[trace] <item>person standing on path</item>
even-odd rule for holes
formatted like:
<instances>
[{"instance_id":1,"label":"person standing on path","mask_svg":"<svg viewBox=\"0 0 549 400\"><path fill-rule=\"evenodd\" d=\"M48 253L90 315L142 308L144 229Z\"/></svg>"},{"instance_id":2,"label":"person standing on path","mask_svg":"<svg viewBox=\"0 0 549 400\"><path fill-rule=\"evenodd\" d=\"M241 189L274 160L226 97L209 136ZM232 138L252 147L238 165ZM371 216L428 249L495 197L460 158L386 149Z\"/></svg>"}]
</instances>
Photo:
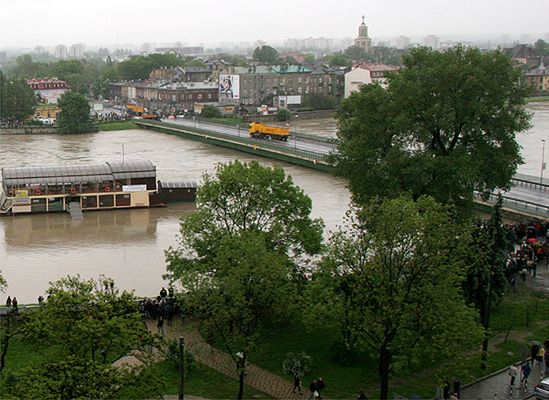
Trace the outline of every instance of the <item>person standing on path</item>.
<instances>
[{"instance_id":1,"label":"person standing on path","mask_svg":"<svg viewBox=\"0 0 549 400\"><path fill-rule=\"evenodd\" d=\"M12 309L14 313L17 313L18 309L18 302L16 298L17 297L13 297L12 302Z\"/></svg>"},{"instance_id":2,"label":"person standing on path","mask_svg":"<svg viewBox=\"0 0 549 400\"><path fill-rule=\"evenodd\" d=\"M508 373L510 377L510 381L509 385L511 389L514 387L515 380L518 373L518 370L516 366L514 365L513 364L510 368Z\"/></svg>"},{"instance_id":3,"label":"person standing on path","mask_svg":"<svg viewBox=\"0 0 549 400\"><path fill-rule=\"evenodd\" d=\"M522 366L522 371L521 384L525 390L527 390L528 378L530 374L531 370L530 365L528 362L525 362Z\"/></svg>"},{"instance_id":4,"label":"person standing on path","mask_svg":"<svg viewBox=\"0 0 549 400\"><path fill-rule=\"evenodd\" d=\"M445 378L442 384L443 392L443 398L444 400L448 400L449 398L450 384L448 378Z\"/></svg>"},{"instance_id":5,"label":"person standing on path","mask_svg":"<svg viewBox=\"0 0 549 400\"><path fill-rule=\"evenodd\" d=\"M457 378L453 383L453 392L457 397L459 400L461 397L461 384L459 380Z\"/></svg>"},{"instance_id":6,"label":"person standing on path","mask_svg":"<svg viewBox=\"0 0 549 400\"><path fill-rule=\"evenodd\" d=\"M162 316L160 316L158 321L157 326L158 332L164 335L164 320Z\"/></svg>"},{"instance_id":7,"label":"person standing on path","mask_svg":"<svg viewBox=\"0 0 549 400\"><path fill-rule=\"evenodd\" d=\"M301 382L300 376L296 375L294 377L292 393L295 394L297 389L300 395L302 395Z\"/></svg>"},{"instance_id":8,"label":"person standing on path","mask_svg":"<svg viewBox=\"0 0 549 400\"><path fill-rule=\"evenodd\" d=\"M12 302L12 300L10 296L8 296L6 300L6 306L8 309L11 308Z\"/></svg>"}]
</instances>

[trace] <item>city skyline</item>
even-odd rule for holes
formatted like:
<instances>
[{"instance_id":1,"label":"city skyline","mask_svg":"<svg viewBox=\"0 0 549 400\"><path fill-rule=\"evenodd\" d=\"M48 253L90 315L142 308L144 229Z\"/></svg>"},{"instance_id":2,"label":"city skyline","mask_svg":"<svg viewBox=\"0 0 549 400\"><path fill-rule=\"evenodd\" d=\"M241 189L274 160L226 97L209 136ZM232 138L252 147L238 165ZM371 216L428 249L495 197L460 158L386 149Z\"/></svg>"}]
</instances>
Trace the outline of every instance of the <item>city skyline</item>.
<instances>
[{"instance_id":1,"label":"city skyline","mask_svg":"<svg viewBox=\"0 0 549 400\"><path fill-rule=\"evenodd\" d=\"M223 42L231 43L263 41L267 43L283 43L285 39L315 37L338 38L355 37L363 14L371 37L375 39L400 36L421 37L431 35L446 36L529 35L546 37L549 31L546 20L549 13L549 2L545 0L488 0L480 2L465 0L458 2L447 0L419 0L413 3L402 0L388 0L382 4L351 0L342 3L305 0L297 1L281 0L275 3L259 3L248 0L236 0L223 6L212 0L203 0L199 6L173 0L157 0L152 8L150 2L121 0L114 2L99 0L84 5L66 0L53 0L47 3L36 0L26 0L1 6L0 21L2 31L11 33L0 35L0 48L66 45L82 42L92 46L103 44L111 45L148 42L167 43L182 42L186 44L210 46Z\"/></svg>"}]
</instances>

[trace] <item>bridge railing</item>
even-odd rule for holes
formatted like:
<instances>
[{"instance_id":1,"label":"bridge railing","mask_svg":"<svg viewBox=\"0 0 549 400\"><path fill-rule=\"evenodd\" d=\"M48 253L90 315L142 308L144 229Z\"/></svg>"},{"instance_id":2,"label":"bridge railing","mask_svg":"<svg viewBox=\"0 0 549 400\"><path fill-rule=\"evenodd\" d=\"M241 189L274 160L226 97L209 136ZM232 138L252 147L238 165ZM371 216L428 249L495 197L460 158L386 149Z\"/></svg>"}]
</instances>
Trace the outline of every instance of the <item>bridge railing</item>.
<instances>
[{"instance_id":1,"label":"bridge railing","mask_svg":"<svg viewBox=\"0 0 549 400\"><path fill-rule=\"evenodd\" d=\"M503 206L513 210L520 211L530 214L538 216L542 218L549 218L549 206L524 200L511 197L504 195L503 198ZM489 199L482 199L480 193L475 193L475 198L480 201L485 201L491 204L495 204L498 199L498 194L490 194Z\"/></svg>"},{"instance_id":2,"label":"bridge railing","mask_svg":"<svg viewBox=\"0 0 549 400\"><path fill-rule=\"evenodd\" d=\"M291 146L291 142L287 145L282 145L265 140L253 140L245 136L241 137L228 135L223 133L212 131L203 128L195 127L183 126L175 123L171 123L151 121L140 121L136 123L147 126L157 126L160 128L169 129L175 131L187 131L205 138L212 137L219 140L236 142L249 147L255 147L287 154L291 154L302 157L308 158L312 160L325 161L327 156L326 154L305 150Z\"/></svg>"},{"instance_id":3,"label":"bridge railing","mask_svg":"<svg viewBox=\"0 0 549 400\"><path fill-rule=\"evenodd\" d=\"M515 177L511 180L515 186L527 187L533 189L541 191L549 191L549 185L548 185L544 183L535 182L530 180L522 179Z\"/></svg>"}]
</instances>

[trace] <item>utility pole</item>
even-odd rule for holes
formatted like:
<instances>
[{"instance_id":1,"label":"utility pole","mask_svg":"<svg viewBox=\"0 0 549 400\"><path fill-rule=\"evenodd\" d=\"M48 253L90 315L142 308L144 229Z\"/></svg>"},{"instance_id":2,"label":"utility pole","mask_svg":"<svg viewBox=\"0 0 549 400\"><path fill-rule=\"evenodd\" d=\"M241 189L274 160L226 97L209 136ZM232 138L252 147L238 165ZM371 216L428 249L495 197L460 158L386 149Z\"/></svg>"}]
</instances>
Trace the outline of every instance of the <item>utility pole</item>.
<instances>
[{"instance_id":1,"label":"utility pole","mask_svg":"<svg viewBox=\"0 0 549 400\"><path fill-rule=\"evenodd\" d=\"M179 373L180 377L179 388L179 395L178 399L180 400L184 400L184 346L184 338L180 336L179 343Z\"/></svg>"},{"instance_id":2,"label":"utility pole","mask_svg":"<svg viewBox=\"0 0 549 400\"><path fill-rule=\"evenodd\" d=\"M543 174L545 167L544 153L545 143L545 139L541 139L542 143L542 152L541 169L540 180L540 184L543 184Z\"/></svg>"}]
</instances>

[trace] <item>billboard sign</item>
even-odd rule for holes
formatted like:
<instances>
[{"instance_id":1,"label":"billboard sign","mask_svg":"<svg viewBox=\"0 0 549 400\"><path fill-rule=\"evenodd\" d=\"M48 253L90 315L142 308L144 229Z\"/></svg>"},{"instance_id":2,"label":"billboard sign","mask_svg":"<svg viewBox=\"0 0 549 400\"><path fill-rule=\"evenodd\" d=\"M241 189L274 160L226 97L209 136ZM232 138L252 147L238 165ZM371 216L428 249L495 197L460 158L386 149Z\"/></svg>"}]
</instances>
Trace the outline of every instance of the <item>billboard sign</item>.
<instances>
[{"instance_id":1,"label":"billboard sign","mask_svg":"<svg viewBox=\"0 0 549 400\"><path fill-rule=\"evenodd\" d=\"M219 78L219 99L227 98L232 99L240 99L240 86L239 75L230 75L222 74Z\"/></svg>"}]
</instances>

